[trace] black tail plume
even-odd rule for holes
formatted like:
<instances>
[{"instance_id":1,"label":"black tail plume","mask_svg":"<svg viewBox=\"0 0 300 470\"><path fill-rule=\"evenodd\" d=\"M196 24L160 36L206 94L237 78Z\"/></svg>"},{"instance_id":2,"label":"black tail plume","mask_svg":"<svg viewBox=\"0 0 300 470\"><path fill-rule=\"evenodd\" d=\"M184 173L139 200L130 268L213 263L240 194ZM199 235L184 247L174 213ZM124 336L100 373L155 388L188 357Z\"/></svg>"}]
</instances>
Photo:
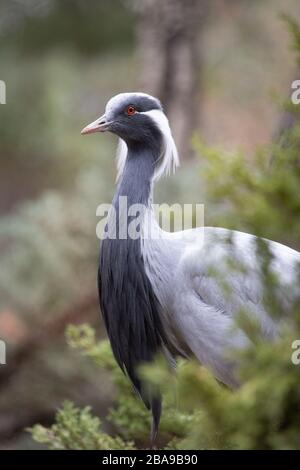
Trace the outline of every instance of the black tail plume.
<instances>
[{"instance_id":1,"label":"black tail plume","mask_svg":"<svg viewBox=\"0 0 300 470\"><path fill-rule=\"evenodd\" d=\"M160 420L162 408L162 400L161 395L159 395L154 398L152 398L151 403L152 421L150 435L150 446L151 450L154 447L158 431Z\"/></svg>"}]
</instances>

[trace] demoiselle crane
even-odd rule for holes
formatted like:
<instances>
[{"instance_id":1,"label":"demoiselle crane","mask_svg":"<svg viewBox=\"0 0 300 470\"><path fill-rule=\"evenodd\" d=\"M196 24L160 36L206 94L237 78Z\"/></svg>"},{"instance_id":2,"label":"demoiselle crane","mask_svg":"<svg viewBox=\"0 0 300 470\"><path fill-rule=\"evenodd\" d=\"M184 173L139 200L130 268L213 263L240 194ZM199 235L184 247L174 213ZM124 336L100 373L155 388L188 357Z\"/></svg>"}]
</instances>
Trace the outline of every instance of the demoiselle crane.
<instances>
[{"instance_id":1,"label":"demoiselle crane","mask_svg":"<svg viewBox=\"0 0 300 470\"><path fill-rule=\"evenodd\" d=\"M265 308L262 283L259 274L259 262L257 258L257 238L250 234L218 228L208 227L173 233L163 231L157 223L152 208L153 182L177 167L179 163L177 152L167 118L158 99L143 93L121 93L110 99L103 115L82 130L82 134L109 131L118 136L121 143L118 156L118 185L107 220L107 227L112 223L117 224L117 233L102 240L99 262L98 280L100 305L113 352L120 367L128 376L147 407L152 410L152 442L155 438L161 414L161 399L158 393L150 393L143 385L136 370L141 363L152 361L157 352L164 352L170 361L178 354L187 357L192 355L213 372L217 379L232 388L238 385L234 370L235 365L226 354L227 349L244 347L249 341L244 332L235 326L235 318L240 310L244 308L259 322L263 336L270 340L277 336L281 327L281 321L270 317ZM272 255L272 270L279 279L278 294L282 297L283 305L288 305L293 294L289 288L296 279L300 253L276 242L268 241L268 248ZM125 237L118 234L133 220L129 212L123 213L120 201L120 197L127 197L127 207L137 204L144 206L138 237ZM243 269L229 269L228 259L241 261ZM226 282L230 289L230 295L225 295L221 280ZM145 236L150 227L152 236ZM213 275L211 267L217 272L217 276Z\"/></svg>"}]
</instances>

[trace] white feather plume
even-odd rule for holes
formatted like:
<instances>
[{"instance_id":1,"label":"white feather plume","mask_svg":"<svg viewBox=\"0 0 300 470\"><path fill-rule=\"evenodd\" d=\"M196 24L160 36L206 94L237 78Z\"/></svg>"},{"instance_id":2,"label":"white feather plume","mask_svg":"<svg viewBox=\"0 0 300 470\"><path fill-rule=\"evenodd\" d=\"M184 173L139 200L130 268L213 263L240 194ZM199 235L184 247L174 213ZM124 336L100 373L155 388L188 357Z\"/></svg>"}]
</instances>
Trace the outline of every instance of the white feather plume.
<instances>
[{"instance_id":1,"label":"white feather plume","mask_svg":"<svg viewBox=\"0 0 300 470\"><path fill-rule=\"evenodd\" d=\"M117 174L116 181L118 181L123 172L125 166L127 155L128 150L126 142L122 139L120 137L118 144L116 156L117 166Z\"/></svg>"},{"instance_id":2,"label":"white feather plume","mask_svg":"<svg viewBox=\"0 0 300 470\"><path fill-rule=\"evenodd\" d=\"M174 141L167 117L161 110L151 110L146 112L141 113L149 116L155 123L161 132L163 137L163 145L161 154L157 162L154 174L154 180L158 180L164 175L168 175L175 171L179 164L179 158L175 142ZM125 140L119 139L119 141L116 158L117 158L117 181L118 181L124 169L126 161L128 149Z\"/></svg>"}]
</instances>

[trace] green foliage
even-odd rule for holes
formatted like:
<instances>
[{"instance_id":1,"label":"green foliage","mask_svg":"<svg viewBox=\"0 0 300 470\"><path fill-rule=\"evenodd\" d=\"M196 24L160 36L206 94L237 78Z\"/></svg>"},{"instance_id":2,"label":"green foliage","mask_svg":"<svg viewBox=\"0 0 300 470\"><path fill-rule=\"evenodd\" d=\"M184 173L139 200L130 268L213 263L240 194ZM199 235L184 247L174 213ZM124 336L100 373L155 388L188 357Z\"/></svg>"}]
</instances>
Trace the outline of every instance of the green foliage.
<instances>
[{"instance_id":1,"label":"green foliage","mask_svg":"<svg viewBox=\"0 0 300 470\"><path fill-rule=\"evenodd\" d=\"M112 355L111 349L108 341L97 342L95 338L95 332L89 325L81 325L80 327L70 326L67 330L67 339L68 343L72 348L79 349L82 354L90 358L98 367L103 368L111 373L112 380L114 384L115 392L114 406L109 409L107 418L113 425L117 429L119 434L124 438L133 440L139 444L144 444L148 441L150 425L150 415L134 392L128 380L120 370L115 361ZM171 388L166 395L164 411L160 429L160 436L161 442L167 442L172 439L184 436L190 419L184 414L180 412L174 414L174 408L176 405L173 391Z\"/></svg>"},{"instance_id":2,"label":"green foliage","mask_svg":"<svg viewBox=\"0 0 300 470\"><path fill-rule=\"evenodd\" d=\"M194 138L194 147L201 157L201 175L205 188L206 202L210 209L206 214L210 219L205 223L213 225L224 226L235 229L248 231L262 237L280 241L299 250L300 244L300 194L299 190L300 172L300 107L291 103L290 96L282 103L284 110L283 117L287 124L280 131L277 142L258 149L251 157L240 152L232 153L226 152L219 148L209 147L198 138ZM284 18L288 25L291 32L292 43L296 54L296 58L300 58L300 29L298 23L285 14Z\"/></svg>"},{"instance_id":3,"label":"green foliage","mask_svg":"<svg viewBox=\"0 0 300 470\"><path fill-rule=\"evenodd\" d=\"M199 449L228 449L300 449L300 400L299 369L291 361L292 350L290 346L299 333L300 329L297 334L290 334L274 344L264 343L253 345L243 354L242 368L239 376L245 381L243 385L233 393L216 382L209 372L195 363L183 363L178 369L177 381L178 385L178 399L185 410L202 410L199 414L194 413L187 436L180 444L180 448ZM169 383L171 378L166 375L165 379Z\"/></svg>"},{"instance_id":4,"label":"green foliage","mask_svg":"<svg viewBox=\"0 0 300 470\"><path fill-rule=\"evenodd\" d=\"M291 346L295 338L300 338L300 305L293 315L295 320L292 330L287 330L286 334L275 343L255 342L247 350L240 353L242 366L239 371L239 377L243 385L234 392L219 384L208 371L195 362L179 361L176 375L160 358L152 366L144 366L141 370L142 376L148 381L161 386L164 392L164 411L160 435L160 444L170 449L210 449L214 448L253 449L300 449L300 393L299 368L292 363L291 358L293 350ZM79 327L70 326L67 331L67 338L69 345L91 359L97 366L110 371L115 388L114 406L109 410L108 419L113 425L117 433L115 438L100 431L100 422L91 416L90 411L86 409L81 411L70 404L65 405L57 414L56 423L49 429L36 425L32 431L33 438L51 448L122 448L142 447L146 445L149 426L149 416L141 403L133 393L128 381L119 370L113 358L107 341L96 342L94 330L86 324ZM136 442L128 444L122 439ZM174 401L174 392L176 395L177 407ZM85 435L84 439L76 438ZM72 434L69 429L76 430Z\"/></svg>"},{"instance_id":5,"label":"green foliage","mask_svg":"<svg viewBox=\"0 0 300 470\"><path fill-rule=\"evenodd\" d=\"M135 446L143 447L147 446L150 426L150 418L149 413L133 391L126 377L122 374L113 357L108 341L96 341L94 330L88 325L84 324L80 326L69 326L66 333L68 343L70 347L80 350L81 354L92 360L98 367L110 371L115 390L114 405L108 412L107 419L117 432L117 436L111 436L102 431L100 421L92 416L89 408L79 409L72 404L68 402L57 412L55 425L48 429L40 425L36 425L31 429L32 437L38 442L46 445L52 449L56 448L107 449L120 449L125 447L129 450ZM169 389L166 395L164 413L160 430L160 443L174 445L187 434L193 416L177 410L174 414L175 403L173 391Z\"/></svg>"},{"instance_id":6,"label":"green foliage","mask_svg":"<svg viewBox=\"0 0 300 470\"><path fill-rule=\"evenodd\" d=\"M298 23L292 16L285 13L284 12L281 16L282 18L285 22L286 23L289 30L292 41L291 43L292 49L296 52L297 58L297 63L300 64L300 28Z\"/></svg>"},{"instance_id":7,"label":"green foliage","mask_svg":"<svg viewBox=\"0 0 300 470\"><path fill-rule=\"evenodd\" d=\"M259 236L284 242L296 248L300 246L300 222L299 218L300 206L300 194L298 190L300 177L299 153L300 143L300 126L296 126L289 133L289 142L284 150L279 145L259 150L251 159L239 153L233 154L225 153L218 149L206 146L198 139L194 142L202 160L202 171L208 203L215 207L216 211L209 223L252 232Z\"/></svg>"},{"instance_id":8,"label":"green foliage","mask_svg":"<svg viewBox=\"0 0 300 470\"><path fill-rule=\"evenodd\" d=\"M91 450L122 450L126 449L131 450L135 448L131 442L125 442L119 437L112 437L101 431L101 421L96 417L92 417L89 406L82 409L76 408L72 403L67 401L63 405L62 409L57 412L56 419L56 423L49 429L44 428L43 426L37 425L32 429L32 435L35 440L40 443L46 445L51 449L58 450L58 449Z\"/></svg>"}]
</instances>

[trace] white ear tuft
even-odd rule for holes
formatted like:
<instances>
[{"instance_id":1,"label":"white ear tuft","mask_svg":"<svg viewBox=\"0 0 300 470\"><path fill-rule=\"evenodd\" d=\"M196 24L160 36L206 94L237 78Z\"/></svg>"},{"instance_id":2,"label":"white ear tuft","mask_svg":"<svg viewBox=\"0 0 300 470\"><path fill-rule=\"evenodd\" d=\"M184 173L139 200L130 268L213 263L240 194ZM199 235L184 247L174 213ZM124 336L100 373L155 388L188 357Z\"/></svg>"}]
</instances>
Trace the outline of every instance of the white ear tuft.
<instances>
[{"instance_id":1,"label":"white ear tuft","mask_svg":"<svg viewBox=\"0 0 300 470\"><path fill-rule=\"evenodd\" d=\"M116 152L117 168L117 173L116 182L118 181L123 172L125 166L127 155L128 150L126 142L122 139L120 138L118 143L117 154Z\"/></svg>"},{"instance_id":2,"label":"white ear tuft","mask_svg":"<svg viewBox=\"0 0 300 470\"><path fill-rule=\"evenodd\" d=\"M164 175L168 175L175 171L179 164L179 158L176 146L172 134L167 117L161 110L153 110L142 113L149 116L155 123L161 132L163 137L163 145L162 152L158 160L154 175L154 180L157 180ZM117 176L116 181L118 181L123 172L125 166L128 150L127 145L123 139L119 139L119 142L116 155L117 163Z\"/></svg>"},{"instance_id":3,"label":"white ear tuft","mask_svg":"<svg viewBox=\"0 0 300 470\"><path fill-rule=\"evenodd\" d=\"M176 145L174 141L167 117L161 110L153 110L143 113L150 117L155 123L161 132L164 140L162 152L159 158L154 176L154 180L158 180L161 176L170 174L176 170L180 163Z\"/></svg>"}]
</instances>

